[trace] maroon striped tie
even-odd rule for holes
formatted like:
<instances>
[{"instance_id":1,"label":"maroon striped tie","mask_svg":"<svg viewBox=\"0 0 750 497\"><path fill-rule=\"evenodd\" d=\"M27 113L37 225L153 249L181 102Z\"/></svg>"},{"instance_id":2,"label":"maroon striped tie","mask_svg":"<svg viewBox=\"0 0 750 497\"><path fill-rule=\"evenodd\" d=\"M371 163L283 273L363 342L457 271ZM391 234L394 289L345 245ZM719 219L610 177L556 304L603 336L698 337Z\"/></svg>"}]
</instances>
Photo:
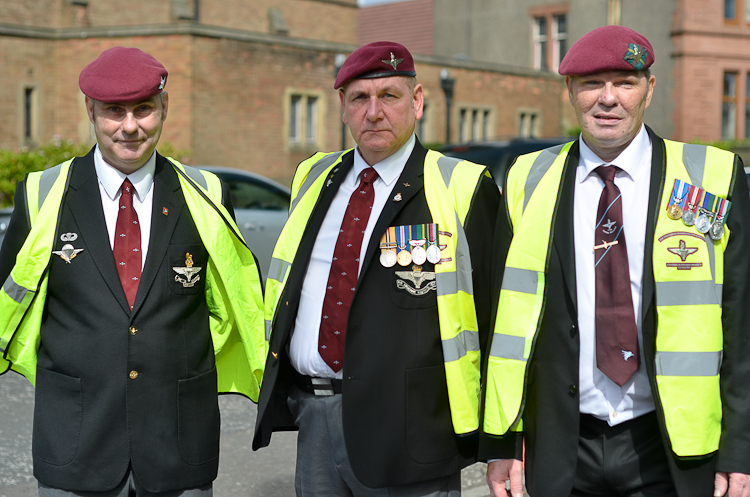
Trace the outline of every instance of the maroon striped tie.
<instances>
[{"instance_id":1,"label":"maroon striped tie","mask_svg":"<svg viewBox=\"0 0 750 497\"><path fill-rule=\"evenodd\" d=\"M113 252L122 286L125 292L129 306L132 311L140 279L142 263L141 246L141 233L137 214L133 206L133 197L134 187L127 177L123 182L115 231L115 238Z\"/></svg>"},{"instance_id":2,"label":"maroon striped tie","mask_svg":"<svg viewBox=\"0 0 750 497\"><path fill-rule=\"evenodd\" d=\"M615 174L619 168L615 166L600 166L594 170L605 184L599 203L595 233L596 310L595 311L597 367L619 386L623 386L636 371L640 362L637 332L632 298L627 250L623 226L622 203L620 190L614 183Z\"/></svg>"},{"instance_id":3,"label":"maroon striped tie","mask_svg":"<svg viewBox=\"0 0 750 497\"><path fill-rule=\"evenodd\" d=\"M372 184L378 176L374 168L370 167L361 172L361 182L351 195L336 243L323 304L319 336L319 353L326 363L333 371L338 372L343 366L344 345L349 311L358 278L360 251L374 199L374 189Z\"/></svg>"}]
</instances>

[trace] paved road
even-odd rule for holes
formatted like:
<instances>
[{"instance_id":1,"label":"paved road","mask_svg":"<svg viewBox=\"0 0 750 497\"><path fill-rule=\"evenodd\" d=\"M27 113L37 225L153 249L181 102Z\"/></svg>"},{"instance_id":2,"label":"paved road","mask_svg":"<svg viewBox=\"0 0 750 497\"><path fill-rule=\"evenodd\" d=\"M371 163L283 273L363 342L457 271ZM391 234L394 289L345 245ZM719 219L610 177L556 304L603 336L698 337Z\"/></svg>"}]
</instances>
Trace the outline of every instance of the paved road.
<instances>
[{"instance_id":1,"label":"paved road","mask_svg":"<svg viewBox=\"0 0 750 497\"><path fill-rule=\"evenodd\" d=\"M255 453L250 449L256 409L254 404L245 398L237 396L220 396L222 430L219 475L214 484L214 492L217 497L294 497L294 472L296 449L296 432L275 433L269 447ZM37 484L32 475L31 450L31 431L33 411L34 390L26 379L14 373L9 373L0 377L0 497L37 497ZM477 464L464 470L462 480L465 497L484 497L488 495L484 481L484 464Z\"/></svg>"}]
</instances>

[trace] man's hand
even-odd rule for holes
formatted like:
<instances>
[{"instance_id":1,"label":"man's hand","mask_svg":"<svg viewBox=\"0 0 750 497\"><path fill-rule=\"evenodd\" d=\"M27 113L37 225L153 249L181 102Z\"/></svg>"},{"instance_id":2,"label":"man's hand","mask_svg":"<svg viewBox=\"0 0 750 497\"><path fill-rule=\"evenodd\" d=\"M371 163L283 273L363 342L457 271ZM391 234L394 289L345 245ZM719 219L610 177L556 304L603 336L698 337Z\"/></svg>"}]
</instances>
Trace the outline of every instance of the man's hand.
<instances>
[{"instance_id":1,"label":"man's hand","mask_svg":"<svg viewBox=\"0 0 750 497\"><path fill-rule=\"evenodd\" d=\"M523 497L523 465L522 461L515 459L506 459L490 462L488 465L486 479L491 493L491 497ZM510 479L510 491L506 491L506 481Z\"/></svg>"},{"instance_id":2,"label":"man's hand","mask_svg":"<svg viewBox=\"0 0 750 497\"><path fill-rule=\"evenodd\" d=\"M717 472L715 476L715 484L714 497L722 497L726 495L728 497L750 497L750 475L739 473L735 473ZM489 468L488 470L488 482L489 480Z\"/></svg>"}]
</instances>

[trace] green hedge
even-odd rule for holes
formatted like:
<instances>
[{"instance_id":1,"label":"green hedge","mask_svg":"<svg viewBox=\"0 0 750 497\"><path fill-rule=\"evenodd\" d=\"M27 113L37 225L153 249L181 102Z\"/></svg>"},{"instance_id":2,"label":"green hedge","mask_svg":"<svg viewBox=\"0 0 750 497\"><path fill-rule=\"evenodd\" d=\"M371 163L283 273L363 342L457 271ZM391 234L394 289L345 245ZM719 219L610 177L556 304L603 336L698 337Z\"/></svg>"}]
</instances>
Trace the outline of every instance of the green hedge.
<instances>
[{"instance_id":1,"label":"green hedge","mask_svg":"<svg viewBox=\"0 0 750 497\"><path fill-rule=\"evenodd\" d=\"M69 139L54 138L52 142L30 150L15 151L0 149L0 208L13 205L13 201L16 185L27 173L47 169L76 156L83 156L89 152L91 145L83 144L78 144ZM167 156L178 157L181 161L190 156L189 151L177 150L169 143L164 143L158 147L160 153Z\"/></svg>"}]
</instances>

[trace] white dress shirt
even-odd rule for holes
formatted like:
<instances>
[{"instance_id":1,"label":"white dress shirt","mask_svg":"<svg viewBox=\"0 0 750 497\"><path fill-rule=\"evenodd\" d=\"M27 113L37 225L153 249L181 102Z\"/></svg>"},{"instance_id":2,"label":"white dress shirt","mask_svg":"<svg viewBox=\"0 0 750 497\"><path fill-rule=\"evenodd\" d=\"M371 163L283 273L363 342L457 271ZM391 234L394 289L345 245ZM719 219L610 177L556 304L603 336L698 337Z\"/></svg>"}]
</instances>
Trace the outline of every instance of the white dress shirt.
<instances>
[{"instance_id":1,"label":"white dress shirt","mask_svg":"<svg viewBox=\"0 0 750 497\"><path fill-rule=\"evenodd\" d=\"M100 195L111 247L114 248L115 231L118 214L122 183L128 177L136 190L133 199L133 206L137 214L141 233L142 268L145 263L150 239L150 231L153 201L153 181L155 169L155 151L145 165L129 175L124 174L109 164L104 159L97 144L94 154L94 164L99 183Z\"/></svg>"},{"instance_id":2,"label":"white dress shirt","mask_svg":"<svg viewBox=\"0 0 750 497\"><path fill-rule=\"evenodd\" d=\"M293 331L289 351L291 363L300 374L316 377L343 378L343 369L336 373L324 362L318 351L319 330L324 299L335 246L349 200L359 183L361 172L369 166L362 158L357 147L355 150L353 166L343 181L326 214L316 239L301 291L299 306ZM379 176L373 183L375 196L372 209L363 238L360 254L359 270L361 271L370 238L374 235L379 239L382 233L373 233L375 225L415 145L415 138L413 134L408 141L395 153L373 166Z\"/></svg>"},{"instance_id":3,"label":"white dress shirt","mask_svg":"<svg viewBox=\"0 0 750 497\"><path fill-rule=\"evenodd\" d=\"M640 131L624 151L611 162L602 161L580 138L580 157L576 173L574 200L574 234L577 302L580 339L579 374L580 412L589 414L606 421L612 426L652 411L655 407L645 365L642 331L642 294L643 266L652 155L652 144L643 124ZM629 267L632 297L636 322L641 361L639 368L623 387L618 386L596 367L595 310L595 284L594 247L599 241L594 239L598 203L605 184L593 170L602 165L613 165L620 168L615 177L615 183L622 195L623 220Z\"/></svg>"}]
</instances>

